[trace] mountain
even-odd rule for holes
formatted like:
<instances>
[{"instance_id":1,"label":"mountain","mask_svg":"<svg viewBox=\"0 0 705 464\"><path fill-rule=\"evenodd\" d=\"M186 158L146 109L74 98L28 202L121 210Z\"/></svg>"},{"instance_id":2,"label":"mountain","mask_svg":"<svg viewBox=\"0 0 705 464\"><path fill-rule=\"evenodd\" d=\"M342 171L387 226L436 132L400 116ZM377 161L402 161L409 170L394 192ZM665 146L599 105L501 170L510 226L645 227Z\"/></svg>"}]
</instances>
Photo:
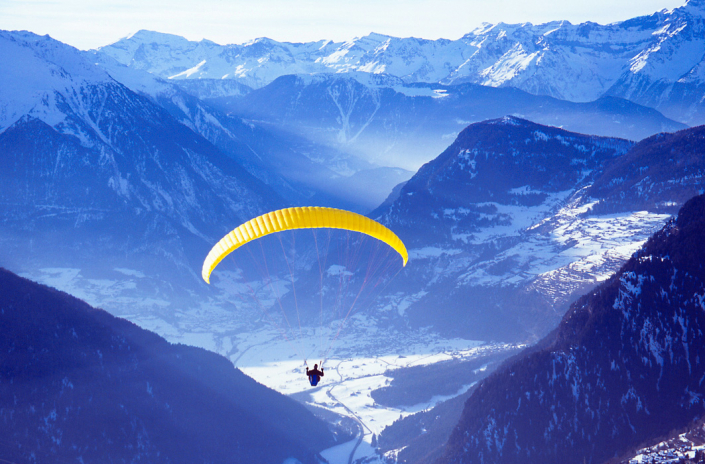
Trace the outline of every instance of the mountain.
<instances>
[{"instance_id":1,"label":"mountain","mask_svg":"<svg viewBox=\"0 0 705 464\"><path fill-rule=\"evenodd\" d=\"M428 84L404 84L402 80L385 75L372 75L360 73L281 76L267 86L253 91L242 97L225 97L209 99L211 103L232 114L281 127L293 134L301 134L314 141L352 153L371 163L415 170L447 147L454 137L470 123L514 114L541 124L558 126L575 132L639 140L656 133L680 130L687 126L665 118L656 111L610 96L590 103L574 103L533 95L513 88L494 88L471 84L452 85Z\"/></svg>"},{"instance_id":2,"label":"mountain","mask_svg":"<svg viewBox=\"0 0 705 464\"><path fill-rule=\"evenodd\" d=\"M423 394L430 385L434 385L433 390L437 395L440 385L447 392L460 390L464 392L440 403L436 406L399 419L384 429L378 439L378 451L392 462L403 463L430 462L433 457L439 457L448 438L460 418L465 401L470 397L479 383L501 365L501 362L521 351L517 349L473 362L441 362L435 365L404 369L393 371L388 374L393 379L390 386L371 392L381 405L392 399L397 399L396 404L412 404L419 393ZM437 382L440 377L444 382Z\"/></svg>"},{"instance_id":3,"label":"mountain","mask_svg":"<svg viewBox=\"0 0 705 464\"><path fill-rule=\"evenodd\" d=\"M463 131L448 149L426 165L401 188L398 198L387 207L376 210L372 216L397 232L410 249L410 260L402 276L407 288L416 288L401 299L406 307L400 315L412 325L432 326L439 330L476 339L526 340L533 333L545 333L557 323L562 312L546 294L546 290L528 289L527 285L549 272L598 252L601 246L583 247L586 242L599 240L577 216L577 205L584 189L609 162L625 154L633 144L625 140L586 136L509 117L471 125ZM536 226L554 216L561 216L560 226L537 230ZM650 218L639 226L646 229L653 226ZM592 277L600 271L593 267Z\"/></svg>"},{"instance_id":4,"label":"mountain","mask_svg":"<svg viewBox=\"0 0 705 464\"><path fill-rule=\"evenodd\" d=\"M259 462L280 463L291 457L307 463L321 462L316 458L317 452L335 444L334 436L325 424L299 404L259 384L236 369L224 358L198 348L170 344L160 337L59 291L31 282L0 268L0 351L4 353L0 362L0 423L3 459L15 462L137 462Z\"/></svg>"},{"instance_id":5,"label":"mountain","mask_svg":"<svg viewBox=\"0 0 705 464\"><path fill-rule=\"evenodd\" d=\"M573 300L608 278L682 205L686 196L698 194L702 188L703 157L697 155L702 127L650 138L638 144L622 140L587 136L536 124L515 117L471 124L444 153L421 168L400 190L397 197L371 214L396 232L409 247L410 261L400 277L406 288L392 286L380 308L398 308L400 318L413 327L432 326L443 333L479 339L488 338L519 341L538 340L554 328Z\"/></svg>"},{"instance_id":6,"label":"mountain","mask_svg":"<svg viewBox=\"0 0 705 464\"><path fill-rule=\"evenodd\" d=\"M463 61L453 66L445 61L458 61L465 52L465 44L445 40L435 41L419 39L397 39L376 33L347 42L340 43L324 40L306 43L284 43L265 38L260 38L241 45L219 45L207 40L192 42L178 36L142 30L112 44L98 48L99 52L107 54L125 65L144 70L164 78L173 79L235 79L252 88L262 87L282 75L356 71L379 73L384 72L398 76L409 74L418 77L431 77L430 82L434 82L445 76ZM418 68L430 69L429 56L441 68L440 72L419 72ZM381 64L376 56L389 48L390 56L386 64ZM429 81L428 79L414 78L414 81Z\"/></svg>"},{"instance_id":7,"label":"mountain","mask_svg":"<svg viewBox=\"0 0 705 464\"><path fill-rule=\"evenodd\" d=\"M333 42L323 41L301 44L280 43L266 38L254 40L242 45L230 45L222 46L208 40L193 42L176 35L141 30L106 47L100 47L98 51L108 55L125 65L146 71L166 79L236 79L245 85L255 88L264 85L280 75L304 72L312 72L323 67L307 61L316 61L313 57L319 55L321 48L333 49ZM302 63L297 62L305 57Z\"/></svg>"},{"instance_id":8,"label":"mountain","mask_svg":"<svg viewBox=\"0 0 705 464\"><path fill-rule=\"evenodd\" d=\"M488 378L466 403L461 420L451 436L444 455L438 462L530 462L557 463L602 462L640 443L686 425L702 414L702 380L705 375L704 305L705 275L702 264L705 258L705 195L688 201L673 220L657 233L610 279L574 303L555 331L519 358Z\"/></svg>"},{"instance_id":9,"label":"mountain","mask_svg":"<svg viewBox=\"0 0 705 464\"><path fill-rule=\"evenodd\" d=\"M667 116L691 125L704 124L702 99L705 86L703 79L705 48L703 25L705 5L702 0L690 0L682 7L607 25L588 22L575 25L563 20L542 24L485 24L457 40L440 39L435 41L412 38L398 38L374 33L342 43L322 41L299 44L277 42L266 38L257 39L242 45L218 45L209 41L191 42L178 36L142 31L99 49L126 65L149 71L164 78L183 79L235 79L253 88L263 87L282 75L295 74L360 72L395 76L407 83L421 82L446 84L468 82L493 87L514 87L532 94L579 102L593 101L603 96L616 96L658 109Z\"/></svg>"},{"instance_id":10,"label":"mountain","mask_svg":"<svg viewBox=\"0 0 705 464\"><path fill-rule=\"evenodd\" d=\"M631 209L645 209L674 213L678 205L682 204L688 199L698 194L702 194L705 183L705 126L700 126L670 134L659 134L639 142L629 153L614 163L597 179L587 192L591 197L600 199L598 203L591 208L593 212L619 212Z\"/></svg>"},{"instance_id":11,"label":"mountain","mask_svg":"<svg viewBox=\"0 0 705 464\"><path fill-rule=\"evenodd\" d=\"M426 311L431 314L447 311L448 301L464 298L465 304L454 313L453 322L457 327L469 315L477 321L474 325L486 324L488 308L493 312L506 311L514 306L515 312L502 314L508 323L515 313L525 328L541 320L542 329L533 333L547 333L559 322L552 322L577 296L605 280L629 258L626 254L636 250L649 229L656 229L685 202L682 198L702 193L705 158L698 155L703 128L699 127L672 134L662 134L638 143L623 154L607 161L588 186L578 190L548 214L537 214L532 225L522 231L519 240L497 255L492 249L477 258L476 268L469 273L475 281L460 280L450 292L456 295L446 301L426 296L406 309L407 314ZM473 389L428 411L400 419L382 433L379 442L383 451L396 453L398 462L417 463L435 461L459 418L463 403L472 393ZM456 171L451 153L440 163L428 165L428 175L422 179L436 198L459 196L461 202L467 195L468 187L454 183L445 188L445 183L453 179L469 184L483 174L479 167L475 178L462 177ZM461 259L462 253L436 260L426 256L425 266L452 269L448 263L452 258ZM438 248L460 250L458 243L440 241ZM430 224L407 224L413 230L428 230ZM512 141L514 136L500 131L495 139ZM414 196L426 189L417 189L411 197L399 204L412 205ZM447 278L453 283L453 274L435 276L437 283ZM502 235L497 232L487 238L496 243ZM544 161L537 166L551 166L555 164ZM533 276L528 276L534 266L538 268ZM447 229L441 223L439 236ZM428 315L422 324L428 324L432 317ZM521 209L512 211L513 220ZM519 176L499 176L511 180ZM469 384L473 377L467 376L464 381ZM497 274L500 269L504 271L504 278ZM409 220L415 215L401 215ZM416 304L433 309L419 309ZM530 322L529 313L536 319ZM507 261L503 270L498 268ZM511 238L505 233L504 240Z\"/></svg>"},{"instance_id":12,"label":"mountain","mask_svg":"<svg viewBox=\"0 0 705 464\"><path fill-rule=\"evenodd\" d=\"M399 233L409 248L410 261L367 317L379 320L378 326L393 321L400 328L432 327L439 335L478 339L537 340L555 328L572 301L609 278L682 204L682 198L702 186L703 157L697 155L701 127L655 137L638 143L576 134L512 117L470 125L447 151L421 169L390 201L373 215ZM377 441L382 453L401 462L426 462L438 455L458 419L463 403L474 388L430 410L401 418L382 432ZM440 383L471 385L475 377L467 375ZM623 194L631 184L642 197ZM421 387L403 389L410 398L417 394ZM382 402L387 395L385 388L372 396ZM431 380L436 378L432 368L424 368ZM612 208L601 210L601 203Z\"/></svg>"},{"instance_id":13,"label":"mountain","mask_svg":"<svg viewBox=\"0 0 705 464\"><path fill-rule=\"evenodd\" d=\"M452 75L448 77L449 81L467 81L493 86L512 86L534 94L547 95L572 101L589 101L605 95L618 96L659 110L667 116L692 125L704 123L701 103L702 93L689 93L701 89L702 79L696 71L702 67L705 50L703 35L703 19L705 4L700 0L689 0L685 6L670 11L664 10L655 14L606 25L588 22L576 25L563 21L534 26L530 24L514 25L487 25L462 38L477 48L477 52ZM670 92L678 88L681 92Z\"/></svg>"},{"instance_id":14,"label":"mountain","mask_svg":"<svg viewBox=\"0 0 705 464\"><path fill-rule=\"evenodd\" d=\"M34 271L44 268L78 268L97 282L109 275L124 275L114 269L126 269L150 276L151 283L139 289L128 281L128 291L142 292L142 298L123 300L123 305L163 303L166 293L173 295L202 285L196 270L210 245L231 225L286 204L282 198L215 146L172 117L165 109L115 81L77 50L49 38L27 33L0 33L0 55L14 66L1 69L0 151L1 263L18 271Z\"/></svg>"},{"instance_id":15,"label":"mountain","mask_svg":"<svg viewBox=\"0 0 705 464\"><path fill-rule=\"evenodd\" d=\"M650 39L637 55L630 59L628 68L623 69L618 79L612 84L605 94L619 96L656 109L669 116L692 125L705 123L705 113L702 105L705 71L705 2L701 0L689 0L686 5L672 11L626 22L625 27L643 27L652 24L657 28Z\"/></svg>"},{"instance_id":16,"label":"mountain","mask_svg":"<svg viewBox=\"0 0 705 464\"><path fill-rule=\"evenodd\" d=\"M221 79L183 79L169 81L181 88L188 93L195 96L200 99L215 98L225 96L243 96L248 94L253 89L235 80Z\"/></svg>"},{"instance_id":17,"label":"mountain","mask_svg":"<svg viewBox=\"0 0 705 464\"><path fill-rule=\"evenodd\" d=\"M586 136L512 117L507 117L469 125L447 149L432 161L424 165L402 189L399 198L380 218L404 236L411 245L442 243L456 236L465 234L465 241L469 241L469 235L483 227L502 225L506 220L501 213L486 205L490 203L520 206L537 206L542 204L553 194L572 190L590 182L589 176L596 171L601 171L608 160L624 155L632 144L624 140Z\"/></svg>"}]
</instances>

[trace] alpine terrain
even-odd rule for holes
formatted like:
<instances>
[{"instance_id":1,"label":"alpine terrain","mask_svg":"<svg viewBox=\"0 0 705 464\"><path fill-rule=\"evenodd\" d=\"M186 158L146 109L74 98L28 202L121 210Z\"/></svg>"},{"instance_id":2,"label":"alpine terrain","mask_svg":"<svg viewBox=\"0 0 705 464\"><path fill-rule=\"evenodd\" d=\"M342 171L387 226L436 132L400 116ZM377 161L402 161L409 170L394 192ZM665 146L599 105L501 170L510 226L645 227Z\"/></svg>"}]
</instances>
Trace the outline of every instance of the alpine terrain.
<instances>
[{"instance_id":1,"label":"alpine terrain","mask_svg":"<svg viewBox=\"0 0 705 464\"><path fill-rule=\"evenodd\" d=\"M286 43L264 38L229 46L143 30L95 50L82 50L28 31L0 31L0 142L0 267L0 332L0 390L0 461L202 462L331 462L594 462L628 459L696 427L702 416L702 224L705 182L705 36L705 0L689 0L681 7L615 23L486 24L456 40L400 38L374 33L344 42ZM208 284L201 276L204 260L218 240L240 225L267 212L295 206L333 207L360 213L390 229L404 246L341 228L305 228L267 234L249 242L218 261ZM321 382L313 388L304 373L316 363L326 369Z\"/></svg>"},{"instance_id":2,"label":"alpine terrain","mask_svg":"<svg viewBox=\"0 0 705 464\"><path fill-rule=\"evenodd\" d=\"M486 380L467 401L460 421L450 437L445 453L438 462L528 462L560 463L601 462L621 454L628 448L684 426L703 413L702 382L705 377L705 344L703 340L705 279L705 196L701 195L687 202L673 220L651 238L615 275L574 303L555 331Z\"/></svg>"},{"instance_id":3,"label":"alpine terrain","mask_svg":"<svg viewBox=\"0 0 705 464\"><path fill-rule=\"evenodd\" d=\"M482 339L502 334L503 339L541 337L553 329L573 299L615 272L641 244L669 218L686 199L701 192L705 167L701 152L705 135L703 128L688 129L672 135L654 136L635 145L623 140L584 136L514 118L507 118L470 125L442 155L426 165L387 203L371 215L396 230L411 250L404 283L419 290L389 303L412 324L446 329Z\"/></svg>"},{"instance_id":4,"label":"alpine terrain","mask_svg":"<svg viewBox=\"0 0 705 464\"><path fill-rule=\"evenodd\" d=\"M405 84L401 79L385 75L359 73L282 76L266 86L239 97L212 98L207 101L223 110L245 118L281 127L294 134L301 134L312 140L353 154L371 163L415 170L445 148L470 123L514 115L542 124L558 126L576 132L638 140L659 132L670 132L686 128L683 124L666 118L657 111L617 97L603 97L593 102L576 103L545 96L538 96L513 88L494 88L471 83L451 85L417 83Z\"/></svg>"},{"instance_id":5,"label":"alpine terrain","mask_svg":"<svg viewBox=\"0 0 705 464\"><path fill-rule=\"evenodd\" d=\"M322 41L306 43L283 43L262 37L244 44L219 45L211 41L191 42L181 37L148 31L140 31L99 50L126 65L174 80L235 80L252 88L263 87L283 75L297 74L358 72L396 76L408 84L417 82L449 84L468 82L493 87L512 87L537 95L544 95L575 102L589 102L610 94L657 109L667 116L690 125L704 124L703 110L705 39L704 28L705 4L704 0L689 0L682 7L607 25L592 23L572 24L566 20L542 24L486 24L456 40L438 39L398 38L375 33L345 42ZM233 90L222 89L221 95L245 93L239 87Z\"/></svg>"},{"instance_id":6,"label":"alpine terrain","mask_svg":"<svg viewBox=\"0 0 705 464\"><path fill-rule=\"evenodd\" d=\"M51 39L27 33L5 33L0 36L0 53L16 64L0 70L2 115L0 138L0 201L3 205L1 237L4 264L18 271L56 268L82 270L99 286L105 277L128 276L149 276L146 287L121 282L107 292L138 292L122 302L135 310L139 305L158 306L164 301L162 291L178 292L184 281L197 282L198 276L194 270L216 233L211 224L224 224L235 219L243 220L285 204L280 196L220 150L174 118L160 106L126 88L76 50Z\"/></svg>"}]
</instances>

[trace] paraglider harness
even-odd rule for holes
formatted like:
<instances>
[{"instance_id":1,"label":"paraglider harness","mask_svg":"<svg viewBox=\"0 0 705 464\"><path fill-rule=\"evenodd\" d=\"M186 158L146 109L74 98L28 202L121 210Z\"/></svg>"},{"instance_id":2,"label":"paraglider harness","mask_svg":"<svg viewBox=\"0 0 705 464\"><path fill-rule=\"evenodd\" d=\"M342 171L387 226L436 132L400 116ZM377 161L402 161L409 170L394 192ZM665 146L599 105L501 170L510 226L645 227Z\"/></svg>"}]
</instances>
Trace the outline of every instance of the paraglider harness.
<instances>
[{"instance_id":1,"label":"paraglider harness","mask_svg":"<svg viewBox=\"0 0 705 464\"><path fill-rule=\"evenodd\" d=\"M321 377L324 376L323 367L323 361L321 361L321 367L319 372L318 368L318 364L314 364L314 369L309 370L309 369L305 360L306 370L306 375L308 376L311 386L316 387Z\"/></svg>"}]
</instances>

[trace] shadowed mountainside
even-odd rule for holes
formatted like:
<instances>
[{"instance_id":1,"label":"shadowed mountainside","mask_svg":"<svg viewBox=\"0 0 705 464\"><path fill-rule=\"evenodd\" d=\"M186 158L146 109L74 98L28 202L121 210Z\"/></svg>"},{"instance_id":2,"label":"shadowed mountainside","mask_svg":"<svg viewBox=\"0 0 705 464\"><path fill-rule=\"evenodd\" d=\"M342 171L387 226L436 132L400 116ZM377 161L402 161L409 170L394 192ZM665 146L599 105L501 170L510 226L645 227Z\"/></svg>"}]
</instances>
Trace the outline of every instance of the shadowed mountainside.
<instances>
[{"instance_id":1,"label":"shadowed mountainside","mask_svg":"<svg viewBox=\"0 0 705 464\"><path fill-rule=\"evenodd\" d=\"M319 462L314 457L319 450L336 444L332 432L301 405L259 384L239 371L225 358L198 348L170 344L160 337L59 291L31 282L0 268L0 374L0 458L14 462L103 462L204 463L247 462L280 463L291 456L307 463Z\"/></svg>"},{"instance_id":2,"label":"shadowed mountainside","mask_svg":"<svg viewBox=\"0 0 705 464\"><path fill-rule=\"evenodd\" d=\"M703 413L702 382L705 377L705 207L705 195L688 200L677 217L656 234L609 280L573 304L557 329L518 359L488 378L466 402L463 414L439 463L522 462L560 463L602 462L638 444L684 426Z\"/></svg>"}]
</instances>

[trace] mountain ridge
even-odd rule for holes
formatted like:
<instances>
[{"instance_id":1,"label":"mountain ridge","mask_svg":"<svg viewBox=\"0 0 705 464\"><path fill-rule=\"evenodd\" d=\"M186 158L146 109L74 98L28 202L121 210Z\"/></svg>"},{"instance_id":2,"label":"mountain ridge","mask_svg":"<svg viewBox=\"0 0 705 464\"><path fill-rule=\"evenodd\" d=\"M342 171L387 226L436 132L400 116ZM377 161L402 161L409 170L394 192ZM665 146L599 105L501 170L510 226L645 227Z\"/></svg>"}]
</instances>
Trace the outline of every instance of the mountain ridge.
<instances>
[{"instance_id":1,"label":"mountain ridge","mask_svg":"<svg viewBox=\"0 0 705 464\"><path fill-rule=\"evenodd\" d=\"M657 109L670 117L692 125L705 123L702 104L692 98L692 94L703 95L703 58L705 42L702 38L704 4L690 0L681 7L606 25L589 22L574 25L567 21L556 21L544 24L485 24L455 41L402 38L373 34L344 42L321 41L298 44L259 39L240 45L215 46L212 42L189 42L180 45L178 55L184 57L176 68L165 66L163 56L172 56L171 46L156 33L142 33L100 48L100 52L110 54L123 63L153 72L165 78L235 78L254 88L259 88L285 74L334 73L356 71L391 74L407 82L454 83L471 82L493 87L512 86L533 94L580 102L592 101L607 95L619 96Z\"/></svg>"},{"instance_id":2,"label":"mountain ridge","mask_svg":"<svg viewBox=\"0 0 705 464\"><path fill-rule=\"evenodd\" d=\"M469 124L512 115L544 125L558 126L574 132L638 140L657 133L680 130L688 127L666 118L655 110L615 97L604 97L589 103L575 103L544 96L536 96L515 88L493 88L471 83L451 85L416 83L407 85L394 76L357 73L280 76L267 86L252 91L245 96L212 98L209 102L227 112L247 119L279 126L293 134L300 134L319 143L345 150L373 164L398 166L413 170L447 148L448 144Z\"/></svg>"}]
</instances>

